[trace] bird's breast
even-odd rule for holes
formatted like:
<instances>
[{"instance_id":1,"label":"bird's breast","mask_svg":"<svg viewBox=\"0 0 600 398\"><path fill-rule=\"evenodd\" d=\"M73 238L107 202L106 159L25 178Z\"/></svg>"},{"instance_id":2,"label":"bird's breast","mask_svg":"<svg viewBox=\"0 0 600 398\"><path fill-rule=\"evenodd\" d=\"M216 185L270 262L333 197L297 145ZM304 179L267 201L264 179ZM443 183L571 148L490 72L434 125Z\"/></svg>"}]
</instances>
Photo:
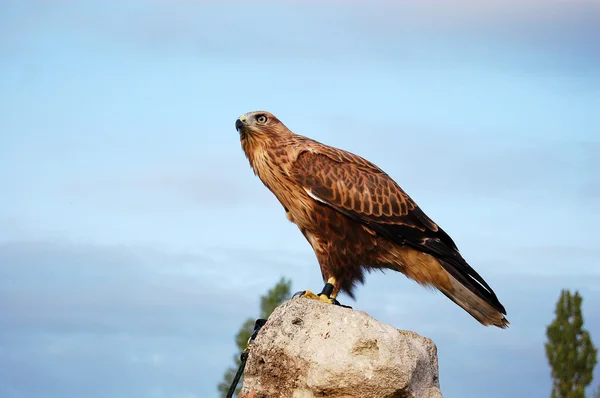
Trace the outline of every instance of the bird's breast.
<instances>
[{"instance_id":1,"label":"bird's breast","mask_svg":"<svg viewBox=\"0 0 600 398\"><path fill-rule=\"evenodd\" d=\"M286 215L290 221L296 224L300 227L305 226L310 222L309 217L312 211L312 200L300 186L287 175L282 166L286 159L274 158L267 150L258 150L253 155L252 167L259 178L263 183L277 198L286 210Z\"/></svg>"},{"instance_id":2,"label":"bird's breast","mask_svg":"<svg viewBox=\"0 0 600 398\"><path fill-rule=\"evenodd\" d=\"M342 237L338 230L341 226L340 215L323 206L310 197L303 187L289 176L287 169L290 160L284 151L270 151L262 149L254 152L252 158L252 168L263 183L276 197L285 209L288 220L297 225L310 244L316 252L325 252L330 240L337 240L336 236Z\"/></svg>"}]
</instances>

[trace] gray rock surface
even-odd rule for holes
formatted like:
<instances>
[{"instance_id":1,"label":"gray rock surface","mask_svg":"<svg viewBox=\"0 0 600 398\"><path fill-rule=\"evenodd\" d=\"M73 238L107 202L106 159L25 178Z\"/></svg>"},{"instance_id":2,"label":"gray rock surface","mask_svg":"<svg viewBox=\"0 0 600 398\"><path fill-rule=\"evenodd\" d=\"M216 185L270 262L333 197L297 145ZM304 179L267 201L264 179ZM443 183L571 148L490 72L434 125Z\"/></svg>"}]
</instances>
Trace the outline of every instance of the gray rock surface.
<instances>
[{"instance_id":1,"label":"gray rock surface","mask_svg":"<svg viewBox=\"0 0 600 398\"><path fill-rule=\"evenodd\" d=\"M439 386L437 351L434 342L413 332L399 330L390 325L383 324L363 312L327 304L304 298L295 298L280 306L274 311L256 339L249 356L244 376L244 381L240 397L247 398L307 398L311 397L404 398L442 398Z\"/></svg>"}]
</instances>

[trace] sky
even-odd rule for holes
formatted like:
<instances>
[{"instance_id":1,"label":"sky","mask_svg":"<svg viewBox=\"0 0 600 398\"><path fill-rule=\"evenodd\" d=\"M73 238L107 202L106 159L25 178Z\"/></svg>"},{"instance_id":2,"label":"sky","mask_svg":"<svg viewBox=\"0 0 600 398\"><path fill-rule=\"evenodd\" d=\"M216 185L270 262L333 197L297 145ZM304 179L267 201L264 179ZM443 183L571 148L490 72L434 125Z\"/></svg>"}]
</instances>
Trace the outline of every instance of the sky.
<instances>
[{"instance_id":1,"label":"sky","mask_svg":"<svg viewBox=\"0 0 600 398\"><path fill-rule=\"evenodd\" d=\"M170 398L217 397L216 386L237 352L233 337L246 318L258 316L259 298L283 276L293 279L293 291L322 288L319 266L309 245L248 167L233 123L240 114L259 109L271 111L295 132L359 154L386 170L455 241L466 259L486 279L506 307L511 325L507 330L485 328L442 295L425 290L398 273L372 273L356 292L357 302L343 296L339 300L386 323L432 338L438 347L441 389L445 397L542 397L551 394L550 371L544 353L545 331L562 288L581 292L586 327L600 347L600 95L600 2L596 1L439 1L208 2L204 1L0 1L0 353L0 396L7 398L135 397ZM596 368L594 386L600 385L600 366Z\"/></svg>"}]
</instances>

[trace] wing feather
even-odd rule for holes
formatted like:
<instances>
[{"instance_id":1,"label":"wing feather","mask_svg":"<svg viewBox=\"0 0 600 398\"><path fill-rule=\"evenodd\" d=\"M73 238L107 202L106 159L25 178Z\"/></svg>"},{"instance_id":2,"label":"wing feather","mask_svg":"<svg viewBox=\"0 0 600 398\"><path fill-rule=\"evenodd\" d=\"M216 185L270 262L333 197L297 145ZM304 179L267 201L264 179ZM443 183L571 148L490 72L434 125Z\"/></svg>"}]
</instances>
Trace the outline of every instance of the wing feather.
<instances>
[{"instance_id":1,"label":"wing feather","mask_svg":"<svg viewBox=\"0 0 600 398\"><path fill-rule=\"evenodd\" d=\"M351 153L327 146L301 152L293 164L291 171L291 177L304 188L310 197L333 208L356 221L370 228L382 236L398 244L406 245L435 256L446 270L476 294L483 298L501 312L506 313L492 290L479 274L463 259L452 239L418 207L416 203L401 189L397 183L378 167L364 159Z\"/></svg>"}]
</instances>

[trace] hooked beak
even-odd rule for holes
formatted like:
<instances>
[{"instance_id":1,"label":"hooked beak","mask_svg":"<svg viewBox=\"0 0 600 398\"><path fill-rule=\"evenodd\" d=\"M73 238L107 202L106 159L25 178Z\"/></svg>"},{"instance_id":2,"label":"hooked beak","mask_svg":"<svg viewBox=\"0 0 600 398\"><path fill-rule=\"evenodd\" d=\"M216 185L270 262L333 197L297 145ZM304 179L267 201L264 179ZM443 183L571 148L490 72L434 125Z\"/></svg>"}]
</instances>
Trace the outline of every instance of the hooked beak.
<instances>
[{"instance_id":1,"label":"hooked beak","mask_svg":"<svg viewBox=\"0 0 600 398\"><path fill-rule=\"evenodd\" d=\"M240 119L237 119L235 123L236 130L239 131L242 127L243 129L244 124L243 123Z\"/></svg>"},{"instance_id":2,"label":"hooked beak","mask_svg":"<svg viewBox=\"0 0 600 398\"><path fill-rule=\"evenodd\" d=\"M246 124L246 120L247 120L245 116L241 116L236 120L235 125L237 131L238 131L243 128Z\"/></svg>"}]
</instances>

